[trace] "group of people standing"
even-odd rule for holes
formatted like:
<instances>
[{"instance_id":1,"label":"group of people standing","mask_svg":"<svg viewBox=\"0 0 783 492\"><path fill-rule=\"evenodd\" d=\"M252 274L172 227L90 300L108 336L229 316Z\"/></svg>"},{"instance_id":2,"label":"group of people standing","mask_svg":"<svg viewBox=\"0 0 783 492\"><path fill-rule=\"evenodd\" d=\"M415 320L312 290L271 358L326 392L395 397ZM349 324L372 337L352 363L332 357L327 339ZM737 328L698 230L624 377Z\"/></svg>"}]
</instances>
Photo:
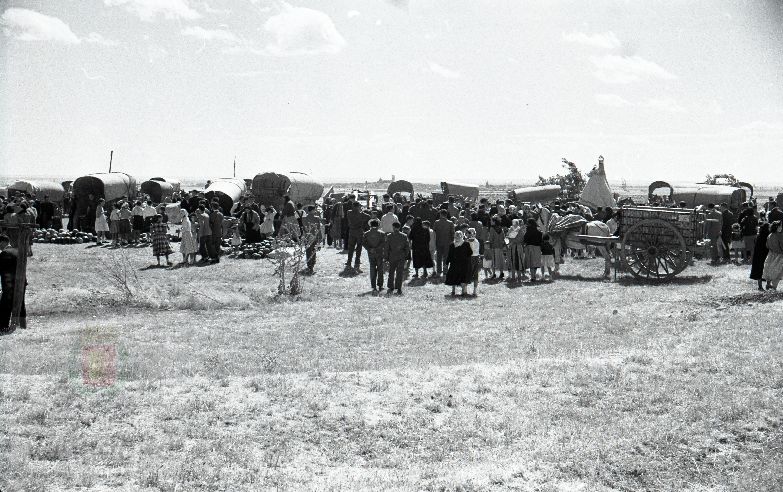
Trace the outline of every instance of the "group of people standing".
<instances>
[{"instance_id":1,"label":"group of people standing","mask_svg":"<svg viewBox=\"0 0 783 492\"><path fill-rule=\"evenodd\" d=\"M538 205L525 205L518 207L509 201L499 200L493 203L484 198L477 204L462 204L453 197L436 207L431 199L418 198L412 202L387 195L374 207L365 210L353 194L338 200L326 200L324 207L326 236L324 241L347 254L346 271L360 272L362 248L366 248L370 266L370 279L373 292L383 288L383 271L389 271L388 289L399 293L403 277L413 268L412 279L445 276L444 283L452 287L452 295L459 286L463 295L468 295L468 286L473 284L471 295L476 295L482 267L486 278L503 280L507 271L511 282L547 280L553 279L562 260L560 241L547 232L550 223L566 213L571 213L570 205L561 209L559 202L551 209Z\"/></svg>"},{"instance_id":2,"label":"group of people standing","mask_svg":"<svg viewBox=\"0 0 783 492\"><path fill-rule=\"evenodd\" d=\"M711 264L716 265L730 263L751 265L750 278L757 281L759 290L776 290L779 283L783 278L783 236L782 232L783 212L772 197L761 210L752 202L744 202L736 215L725 202L718 206L709 203L705 209L705 218L704 235L710 246Z\"/></svg>"}]
</instances>

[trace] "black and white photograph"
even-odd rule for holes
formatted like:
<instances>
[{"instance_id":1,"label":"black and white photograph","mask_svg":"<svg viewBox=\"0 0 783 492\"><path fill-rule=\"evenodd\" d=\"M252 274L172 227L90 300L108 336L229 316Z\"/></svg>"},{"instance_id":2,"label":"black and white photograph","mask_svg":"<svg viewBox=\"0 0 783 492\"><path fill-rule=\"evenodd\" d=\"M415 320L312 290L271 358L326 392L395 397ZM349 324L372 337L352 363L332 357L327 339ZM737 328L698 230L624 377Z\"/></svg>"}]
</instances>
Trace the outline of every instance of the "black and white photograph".
<instances>
[{"instance_id":1,"label":"black and white photograph","mask_svg":"<svg viewBox=\"0 0 783 492\"><path fill-rule=\"evenodd\" d=\"M783 91L783 0L0 0L0 492L116 491L746 492L783 492Z\"/></svg>"}]
</instances>

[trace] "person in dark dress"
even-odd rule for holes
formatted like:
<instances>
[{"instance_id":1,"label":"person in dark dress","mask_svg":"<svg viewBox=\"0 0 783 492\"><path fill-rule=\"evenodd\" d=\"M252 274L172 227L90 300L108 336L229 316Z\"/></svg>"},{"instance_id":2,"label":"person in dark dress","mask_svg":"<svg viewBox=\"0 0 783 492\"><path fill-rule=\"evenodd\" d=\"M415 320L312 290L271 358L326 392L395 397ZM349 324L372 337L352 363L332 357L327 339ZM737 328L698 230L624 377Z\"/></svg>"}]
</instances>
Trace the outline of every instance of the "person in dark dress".
<instances>
[{"instance_id":1,"label":"person in dark dress","mask_svg":"<svg viewBox=\"0 0 783 492\"><path fill-rule=\"evenodd\" d=\"M758 282L758 290L764 291L763 282L764 281L763 274L764 264L768 254L767 242L767 238L769 235L769 223L764 222L759 229L758 235L753 252L751 265L750 278Z\"/></svg>"},{"instance_id":2,"label":"person in dark dress","mask_svg":"<svg viewBox=\"0 0 783 492\"><path fill-rule=\"evenodd\" d=\"M0 234L0 286L2 290L0 297L0 331L4 331L9 329L14 303L14 292L16 284L16 275L18 256L18 249L10 247L10 238L5 234ZM19 325L22 328L26 328L26 310L23 298L20 314Z\"/></svg>"},{"instance_id":3,"label":"person in dark dress","mask_svg":"<svg viewBox=\"0 0 783 492\"><path fill-rule=\"evenodd\" d=\"M456 296L456 285L461 285L461 296L467 296L467 284L472 281L473 276L471 263L472 249L470 245L464 241L464 234L460 229L454 232L454 240L449 247L448 256L448 269L446 273L445 284L452 287L451 295Z\"/></svg>"},{"instance_id":4,"label":"person in dark dress","mask_svg":"<svg viewBox=\"0 0 783 492\"><path fill-rule=\"evenodd\" d=\"M39 203L37 203L38 215L38 222L41 227L46 229L51 228L52 224L52 220L54 216L55 212L55 208L53 203L49 199L49 195L44 195L43 200Z\"/></svg>"},{"instance_id":5,"label":"person in dark dress","mask_svg":"<svg viewBox=\"0 0 783 492\"><path fill-rule=\"evenodd\" d=\"M414 220L409 236L411 242L412 260L415 273L413 278L418 278L418 270L423 267L423 277L427 279L427 268L434 268L434 263L431 256L429 244L430 244L430 231L423 227L423 220L419 217Z\"/></svg>"}]
</instances>

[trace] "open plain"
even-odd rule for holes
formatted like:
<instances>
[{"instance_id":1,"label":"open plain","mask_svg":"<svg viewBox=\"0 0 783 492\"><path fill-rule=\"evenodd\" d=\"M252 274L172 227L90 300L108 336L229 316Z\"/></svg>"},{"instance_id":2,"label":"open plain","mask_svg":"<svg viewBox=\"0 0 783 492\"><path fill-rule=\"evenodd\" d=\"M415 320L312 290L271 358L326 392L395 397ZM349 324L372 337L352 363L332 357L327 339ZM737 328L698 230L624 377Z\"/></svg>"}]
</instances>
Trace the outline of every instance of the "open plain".
<instances>
[{"instance_id":1,"label":"open plain","mask_svg":"<svg viewBox=\"0 0 783 492\"><path fill-rule=\"evenodd\" d=\"M435 280L406 282L403 296L371 296L367 275L341 276L343 257L333 249L321 250L315 276L305 277L304 293L295 300L278 298L271 265L264 261L226 259L214 266L157 268L148 248L114 250L92 246L36 245L29 267L28 328L0 338L0 408L5 420L0 432L0 489L7 490L523 490L779 490L783 471L783 374L782 295L756 292L744 266L711 267L700 261L667 285L643 285L621 275L617 281L601 281L602 260L568 260L558 281L534 285L482 282L476 299L450 299L448 288Z\"/></svg>"}]
</instances>

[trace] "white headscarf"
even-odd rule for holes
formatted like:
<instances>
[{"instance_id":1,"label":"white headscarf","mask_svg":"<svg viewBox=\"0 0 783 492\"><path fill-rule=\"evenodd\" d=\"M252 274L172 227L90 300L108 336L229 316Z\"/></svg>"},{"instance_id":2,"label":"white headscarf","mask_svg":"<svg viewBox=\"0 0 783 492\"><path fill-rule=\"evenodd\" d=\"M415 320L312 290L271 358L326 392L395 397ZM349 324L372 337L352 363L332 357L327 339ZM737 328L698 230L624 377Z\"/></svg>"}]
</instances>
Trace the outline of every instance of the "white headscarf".
<instances>
[{"instance_id":1,"label":"white headscarf","mask_svg":"<svg viewBox=\"0 0 783 492\"><path fill-rule=\"evenodd\" d=\"M455 247L460 247L464 242L464 233L460 230L456 231L455 230L454 243Z\"/></svg>"}]
</instances>

